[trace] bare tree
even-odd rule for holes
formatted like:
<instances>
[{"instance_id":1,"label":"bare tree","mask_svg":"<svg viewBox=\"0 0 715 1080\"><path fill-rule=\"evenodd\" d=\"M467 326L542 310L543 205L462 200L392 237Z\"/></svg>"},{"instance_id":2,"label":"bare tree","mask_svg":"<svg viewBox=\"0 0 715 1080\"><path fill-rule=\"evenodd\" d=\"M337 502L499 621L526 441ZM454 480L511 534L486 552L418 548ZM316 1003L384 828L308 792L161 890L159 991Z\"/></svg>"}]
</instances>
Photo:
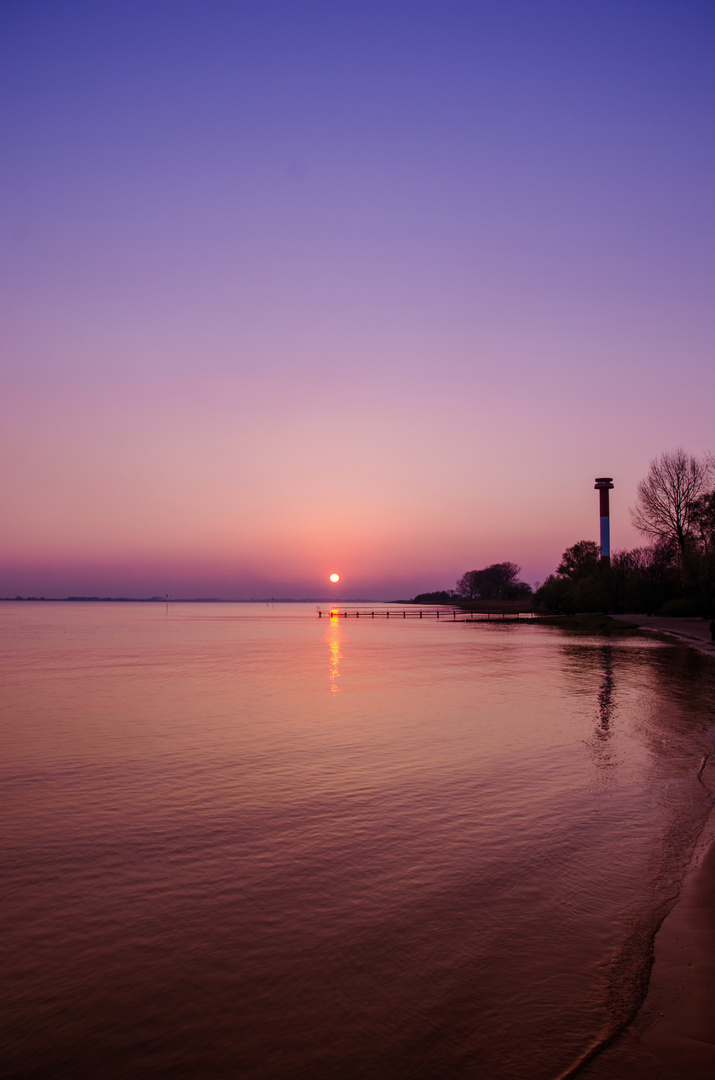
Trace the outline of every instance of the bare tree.
<instances>
[{"instance_id":1,"label":"bare tree","mask_svg":"<svg viewBox=\"0 0 715 1080\"><path fill-rule=\"evenodd\" d=\"M633 523L641 532L664 541L670 540L675 541L682 555L694 524L694 519L700 499L707 494L708 488L715 478L715 462L710 454L702 460L686 453L681 447L674 451L665 453L651 462L648 475L638 483L636 505L631 511Z\"/></svg>"},{"instance_id":2,"label":"bare tree","mask_svg":"<svg viewBox=\"0 0 715 1080\"><path fill-rule=\"evenodd\" d=\"M702 496L695 504L692 517L694 530L706 558L711 559L715 553L715 490Z\"/></svg>"}]
</instances>

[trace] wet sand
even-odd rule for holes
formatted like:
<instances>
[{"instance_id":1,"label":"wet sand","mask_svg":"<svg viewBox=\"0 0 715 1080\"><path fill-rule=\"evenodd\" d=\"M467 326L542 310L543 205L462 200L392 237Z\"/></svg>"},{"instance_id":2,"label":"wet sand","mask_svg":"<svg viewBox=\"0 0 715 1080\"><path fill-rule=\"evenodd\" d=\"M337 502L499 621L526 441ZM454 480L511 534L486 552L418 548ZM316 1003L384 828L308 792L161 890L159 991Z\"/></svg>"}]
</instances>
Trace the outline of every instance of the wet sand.
<instances>
[{"instance_id":1,"label":"wet sand","mask_svg":"<svg viewBox=\"0 0 715 1080\"><path fill-rule=\"evenodd\" d=\"M688 1077L697 1080L715 1077L715 843L715 812L702 835L678 902L658 933L655 944L655 961L647 998L633 1026L634 1033L662 1066L664 1077Z\"/></svg>"},{"instance_id":2,"label":"wet sand","mask_svg":"<svg viewBox=\"0 0 715 1080\"><path fill-rule=\"evenodd\" d=\"M577 1074L585 1080L711 1080L715 1075L715 807L699 839L677 901L658 932L654 944L654 961L646 999L634 1020L609 1047ZM710 640L709 621L626 615L621 617L646 629L674 636L703 652L715 656L715 647ZM700 780L715 794L715 761L709 760L703 769Z\"/></svg>"},{"instance_id":3,"label":"wet sand","mask_svg":"<svg viewBox=\"0 0 715 1080\"><path fill-rule=\"evenodd\" d=\"M661 633L681 639L683 642L715 656L715 645L712 641L709 627L710 620L699 618L672 618L639 614L612 615L613 618L629 622L643 629Z\"/></svg>"},{"instance_id":4,"label":"wet sand","mask_svg":"<svg viewBox=\"0 0 715 1080\"><path fill-rule=\"evenodd\" d=\"M654 942L654 963L646 999L633 1022L593 1061L576 1074L582 1080L711 1080L715 1075L715 814L713 810L699 841L676 904L662 924ZM711 767L709 787L715 782L715 768Z\"/></svg>"}]
</instances>

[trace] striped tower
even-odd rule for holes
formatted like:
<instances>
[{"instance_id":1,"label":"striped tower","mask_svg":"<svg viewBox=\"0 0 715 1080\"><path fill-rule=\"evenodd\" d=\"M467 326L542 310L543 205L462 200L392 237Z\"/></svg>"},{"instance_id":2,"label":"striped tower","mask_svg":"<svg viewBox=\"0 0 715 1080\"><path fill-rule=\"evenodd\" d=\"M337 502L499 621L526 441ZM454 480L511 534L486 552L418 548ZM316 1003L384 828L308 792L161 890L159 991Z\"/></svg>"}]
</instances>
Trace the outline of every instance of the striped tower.
<instances>
[{"instance_id":1,"label":"striped tower","mask_svg":"<svg viewBox=\"0 0 715 1080\"><path fill-rule=\"evenodd\" d=\"M595 480L595 489L599 491L600 529L601 563L610 563L610 526L609 503L609 492L614 486L611 477L600 477Z\"/></svg>"}]
</instances>

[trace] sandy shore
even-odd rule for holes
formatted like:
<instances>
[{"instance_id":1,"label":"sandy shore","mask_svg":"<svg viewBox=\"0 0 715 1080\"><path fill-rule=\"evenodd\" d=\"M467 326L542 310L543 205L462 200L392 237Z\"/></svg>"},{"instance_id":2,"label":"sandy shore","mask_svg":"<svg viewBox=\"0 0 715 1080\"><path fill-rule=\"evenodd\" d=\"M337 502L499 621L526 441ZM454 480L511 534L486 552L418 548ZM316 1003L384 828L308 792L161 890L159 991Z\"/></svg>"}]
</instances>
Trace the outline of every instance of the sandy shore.
<instances>
[{"instance_id":1,"label":"sandy shore","mask_svg":"<svg viewBox=\"0 0 715 1080\"><path fill-rule=\"evenodd\" d=\"M698 618L670 618L637 614L628 614L624 615L615 615L611 617L632 623L644 629L662 633L681 639L683 642L715 655L715 645L712 641L709 626L709 620Z\"/></svg>"},{"instance_id":2,"label":"sandy shore","mask_svg":"<svg viewBox=\"0 0 715 1080\"><path fill-rule=\"evenodd\" d=\"M654 962L646 998L636 1018L620 1036L592 1062L577 1074L585 1080L713 1080L715 1076L715 807L699 839L677 901L656 935L654 946ZM650 630L675 636L704 652L715 656L715 647L711 641L708 621L628 615L621 617ZM700 779L715 794L715 761L710 760L704 769Z\"/></svg>"},{"instance_id":3,"label":"sandy shore","mask_svg":"<svg viewBox=\"0 0 715 1080\"><path fill-rule=\"evenodd\" d=\"M632 1026L634 1034L662 1066L662 1076L710 1079L715 1078L715 843L715 811L702 834L677 904L663 924L655 941L655 961L646 1001ZM712 783L714 770L710 769Z\"/></svg>"}]
</instances>

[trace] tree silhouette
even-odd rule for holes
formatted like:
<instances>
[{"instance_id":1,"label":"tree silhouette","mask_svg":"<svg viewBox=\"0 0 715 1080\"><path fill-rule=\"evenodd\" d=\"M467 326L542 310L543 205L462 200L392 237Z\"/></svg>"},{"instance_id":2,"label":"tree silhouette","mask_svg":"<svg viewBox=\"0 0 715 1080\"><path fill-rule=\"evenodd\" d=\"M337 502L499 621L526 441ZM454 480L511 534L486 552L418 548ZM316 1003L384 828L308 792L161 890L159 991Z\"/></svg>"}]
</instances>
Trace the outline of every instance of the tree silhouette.
<instances>
[{"instance_id":1,"label":"tree silhouette","mask_svg":"<svg viewBox=\"0 0 715 1080\"><path fill-rule=\"evenodd\" d=\"M581 540L565 550L557 570L558 575L573 580L577 580L595 573L598 569L600 558L600 547L593 541Z\"/></svg>"},{"instance_id":2,"label":"tree silhouette","mask_svg":"<svg viewBox=\"0 0 715 1080\"><path fill-rule=\"evenodd\" d=\"M665 452L651 462L648 474L638 485L636 503L631 512L633 523L642 533L663 541L674 540L682 556L695 524L701 501L708 493L708 487L715 479L715 461L709 456L701 460L679 448L671 452Z\"/></svg>"},{"instance_id":3,"label":"tree silhouette","mask_svg":"<svg viewBox=\"0 0 715 1080\"><path fill-rule=\"evenodd\" d=\"M518 577L521 569L517 564L510 562L504 562L491 565L481 570L474 570L466 572L457 582L456 592L460 596L471 599L504 599L510 589L519 584Z\"/></svg>"}]
</instances>

